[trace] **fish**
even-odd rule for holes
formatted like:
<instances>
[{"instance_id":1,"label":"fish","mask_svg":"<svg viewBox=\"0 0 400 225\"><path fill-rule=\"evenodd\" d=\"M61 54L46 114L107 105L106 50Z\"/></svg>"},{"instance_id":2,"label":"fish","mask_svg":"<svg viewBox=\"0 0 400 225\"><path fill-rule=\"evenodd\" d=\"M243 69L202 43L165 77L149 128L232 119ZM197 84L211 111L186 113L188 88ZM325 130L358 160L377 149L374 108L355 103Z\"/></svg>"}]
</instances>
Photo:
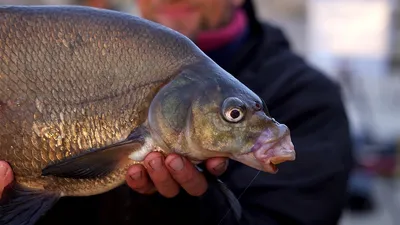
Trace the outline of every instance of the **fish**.
<instances>
[{"instance_id":1,"label":"fish","mask_svg":"<svg viewBox=\"0 0 400 225\"><path fill-rule=\"evenodd\" d=\"M15 181L0 203L0 224L5 225L17 224L32 225L57 203L60 198L68 196L88 196L102 194L124 184L127 170L130 166L141 163L150 152L157 151L166 155L174 153L187 157L195 166L211 157L226 157L263 172L276 174L280 163L295 160L296 155L288 126L277 121L270 115L265 101L213 61L188 38L176 31L157 23L126 13L105 9L73 5L21 6L0 6L0 159L9 163L13 170Z\"/></svg>"}]
</instances>

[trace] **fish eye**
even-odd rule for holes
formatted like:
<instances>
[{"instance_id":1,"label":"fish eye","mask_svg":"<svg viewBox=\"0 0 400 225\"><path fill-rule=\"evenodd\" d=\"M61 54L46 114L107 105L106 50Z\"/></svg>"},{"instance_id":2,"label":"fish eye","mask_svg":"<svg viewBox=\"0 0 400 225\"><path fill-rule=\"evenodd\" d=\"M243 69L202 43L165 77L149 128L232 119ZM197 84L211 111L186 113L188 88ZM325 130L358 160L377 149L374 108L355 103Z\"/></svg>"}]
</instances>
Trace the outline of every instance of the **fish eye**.
<instances>
[{"instance_id":1,"label":"fish eye","mask_svg":"<svg viewBox=\"0 0 400 225\"><path fill-rule=\"evenodd\" d=\"M230 122L239 122L244 116L244 114L240 108L233 108L225 112L225 118Z\"/></svg>"},{"instance_id":2,"label":"fish eye","mask_svg":"<svg viewBox=\"0 0 400 225\"><path fill-rule=\"evenodd\" d=\"M244 118L246 110L245 109L245 105L240 99L233 97L229 98L227 98L224 102L222 108L222 114L225 120L229 122L235 123L239 122Z\"/></svg>"}]
</instances>

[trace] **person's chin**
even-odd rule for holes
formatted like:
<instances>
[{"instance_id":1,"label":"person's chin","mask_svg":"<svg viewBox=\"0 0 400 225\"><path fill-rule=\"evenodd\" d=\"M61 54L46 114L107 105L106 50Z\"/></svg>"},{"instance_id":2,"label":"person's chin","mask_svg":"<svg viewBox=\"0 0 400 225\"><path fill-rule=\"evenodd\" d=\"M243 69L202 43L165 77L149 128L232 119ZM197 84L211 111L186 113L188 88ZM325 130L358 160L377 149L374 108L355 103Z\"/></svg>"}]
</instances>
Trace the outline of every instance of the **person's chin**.
<instances>
[{"instance_id":1,"label":"person's chin","mask_svg":"<svg viewBox=\"0 0 400 225\"><path fill-rule=\"evenodd\" d=\"M179 22L177 23L172 24L168 23L162 23L163 25L168 27L179 32L180 33L184 35L190 39L193 40L197 33L198 29L185 26L185 25Z\"/></svg>"},{"instance_id":2,"label":"person's chin","mask_svg":"<svg viewBox=\"0 0 400 225\"><path fill-rule=\"evenodd\" d=\"M196 36L197 32L196 32L192 30L178 30L178 32L179 32L187 37L193 41L194 41Z\"/></svg>"}]
</instances>

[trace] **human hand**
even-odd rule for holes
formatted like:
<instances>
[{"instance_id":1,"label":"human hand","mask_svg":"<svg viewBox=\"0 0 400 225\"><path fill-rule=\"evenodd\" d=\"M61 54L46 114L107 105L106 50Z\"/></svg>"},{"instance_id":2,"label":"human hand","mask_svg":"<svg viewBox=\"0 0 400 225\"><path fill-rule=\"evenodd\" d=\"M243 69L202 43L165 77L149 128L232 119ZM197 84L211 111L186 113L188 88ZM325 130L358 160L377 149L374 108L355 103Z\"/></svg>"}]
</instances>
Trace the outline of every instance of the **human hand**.
<instances>
[{"instance_id":1,"label":"human hand","mask_svg":"<svg viewBox=\"0 0 400 225\"><path fill-rule=\"evenodd\" d=\"M151 194L157 191L162 195L168 198L175 197L179 192L181 186L189 194L195 196L200 196L206 192L208 185L204 175L187 159L176 154L168 155L164 160L164 156L160 153L156 152L152 152L144 159L144 167L141 165L134 165L129 168L126 178L127 184L134 190L142 194ZM228 160L224 158L213 158L206 161L205 165L207 170L214 175L218 176L225 172L228 164Z\"/></svg>"},{"instance_id":2,"label":"human hand","mask_svg":"<svg viewBox=\"0 0 400 225\"><path fill-rule=\"evenodd\" d=\"M1 199L4 188L11 183L14 178L13 177L12 169L11 168L8 163L7 163L4 161L0 161L0 199Z\"/></svg>"}]
</instances>

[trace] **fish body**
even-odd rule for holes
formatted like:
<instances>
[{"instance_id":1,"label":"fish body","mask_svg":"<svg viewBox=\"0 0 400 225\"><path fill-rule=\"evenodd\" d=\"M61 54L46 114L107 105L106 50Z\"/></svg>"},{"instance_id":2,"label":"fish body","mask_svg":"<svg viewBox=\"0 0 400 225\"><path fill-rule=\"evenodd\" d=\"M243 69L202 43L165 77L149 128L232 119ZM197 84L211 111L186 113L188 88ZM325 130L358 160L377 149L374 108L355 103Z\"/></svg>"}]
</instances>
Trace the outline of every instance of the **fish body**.
<instances>
[{"instance_id":1,"label":"fish body","mask_svg":"<svg viewBox=\"0 0 400 225\"><path fill-rule=\"evenodd\" d=\"M130 15L114 11L77 6L2 6L0 10L0 159L9 162L15 175L15 184L8 197L0 203L0 224L33 224L62 196L85 196L103 193L123 184L128 167L141 162L149 152L158 151L168 154L173 152L186 156L195 163L217 156L229 157L252 167L269 172L276 172L275 164L285 161L294 160L294 151L288 128L272 119L266 112L266 106L259 97L212 61L187 38L177 32L158 24ZM23 210L24 202L35 205L32 211L45 202L47 206L32 214ZM20 217L13 217L20 212Z\"/></svg>"},{"instance_id":2,"label":"fish body","mask_svg":"<svg viewBox=\"0 0 400 225\"><path fill-rule=\"evenodd\" d=\"M41 171L48 164L91 149L104 147L125 139L133 129L145 122L149 105L160 87L176 76L183 65L188 65L202 56L192 49L191 44L170 30L128 15L78 7L2 7L0 11L1 34L0 61L0 136L0 159L12 162L14 171L19 182L31 188L39 188L51 191L61 191L66 195L87 195L82 190L95 192L96 183L101 181L96 179L82 183L80 180L52 177L40 177ZM112 179L121 179L122 171L116 171Z\"/></svg>"}]
</instances>

